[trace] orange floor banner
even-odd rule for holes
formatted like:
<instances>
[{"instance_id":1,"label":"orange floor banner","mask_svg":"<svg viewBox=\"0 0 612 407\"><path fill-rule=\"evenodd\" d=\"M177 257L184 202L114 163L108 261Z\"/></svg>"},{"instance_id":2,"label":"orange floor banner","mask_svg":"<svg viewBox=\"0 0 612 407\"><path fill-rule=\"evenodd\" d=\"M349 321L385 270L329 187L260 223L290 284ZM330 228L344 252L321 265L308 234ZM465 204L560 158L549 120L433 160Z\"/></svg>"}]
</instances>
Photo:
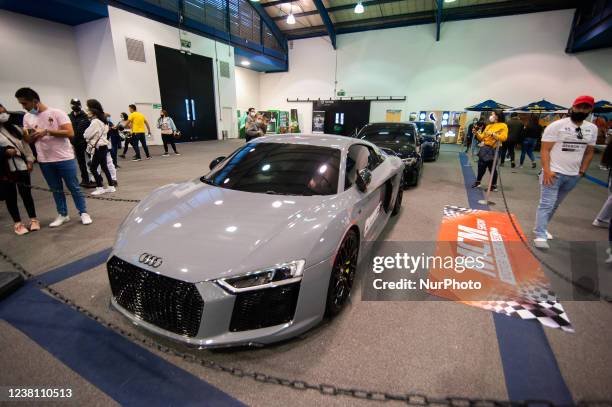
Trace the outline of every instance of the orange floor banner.
<instances>
[{"instance_id":1,"label":"orange floor banner","mask_svg":"<svg viewBox=\"0 0 612 407\"><path fill-rule=\"evenodd\" d=\"M510 316L529 320L534 318L547 327L557 328L569 332L574 332L568 317L551 288L550 282L544 273L541 265L521 239L524 235L513 214L514 226L507 213L476 210L446 205L436 247L436 258L477 258L476 262L460 273L441 264L430 267L428 278L432 283L428 293L448 299Z\"/></svg>"}]
</instances>

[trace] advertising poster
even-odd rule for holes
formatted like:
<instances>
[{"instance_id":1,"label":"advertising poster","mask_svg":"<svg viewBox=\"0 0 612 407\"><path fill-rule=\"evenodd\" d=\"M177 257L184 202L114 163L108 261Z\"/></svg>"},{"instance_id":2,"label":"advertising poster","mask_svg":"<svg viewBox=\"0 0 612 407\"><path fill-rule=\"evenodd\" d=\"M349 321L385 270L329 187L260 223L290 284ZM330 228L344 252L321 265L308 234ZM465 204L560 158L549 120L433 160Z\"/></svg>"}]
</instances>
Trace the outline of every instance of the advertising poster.
<instances>
[{"instance_id":1,"label":"advertising poster","mask_svg":"<svg viewBox=\"0 0 612 407\"><path fill-rule=\"evenodd\" d=\"M400 122L401 120L401 116L402 110L395 110L388 109L386 112L385 121L388 122Z\"/></svg>"},{"instance_id":2,"label":"advertising poster","mask_svg":"<svg viewBox=\"0 0 612 407\"><path fill-rule=\"evenodd\" d=\"M562 329L567 332L574 332L568 317L551 288L550 283L540 264L523 243L517 231L525 238L516 221L512 223L508 215L504 213L469 209L446 205L436 248L436 256L454 258L472 256L479 258L479 262L458 273L443 267L434 266L429 269L429 280L441 283L436 288L428 290L431 294L505 315L525 319L535 319L547 327ZM472 285L480 288L471 290L459 289L460 285ZM442 284L450 278L455 283L451 286Z\"/></svg>"},{"instance_id":3,"label":"advertising poster","mask_svg":"<svg viewBox=\"0 0 612 407\"><path fill-rule=\"evenodd\" d=\"M312 128L312 133L324 133L325 113L325 111L313 111Z\"/></svg>"}]
</instances>

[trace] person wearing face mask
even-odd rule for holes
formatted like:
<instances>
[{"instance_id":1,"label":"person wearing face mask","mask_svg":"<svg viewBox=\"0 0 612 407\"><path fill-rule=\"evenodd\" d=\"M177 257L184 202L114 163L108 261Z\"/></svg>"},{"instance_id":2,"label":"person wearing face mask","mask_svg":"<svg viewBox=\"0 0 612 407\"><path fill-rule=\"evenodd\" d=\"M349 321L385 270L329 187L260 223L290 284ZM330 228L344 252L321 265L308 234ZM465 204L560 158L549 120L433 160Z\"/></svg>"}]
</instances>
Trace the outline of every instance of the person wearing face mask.
<instances>
[{"instance_id":1,"label":"person wearing face mask","mask_svg":"<svg viewBox=\"0 0 612 407\"><path fill-rule=\"evenodd\" d=\"M248 130L249 125L255 121L256 117L256 112L255 108L251 107L250 107L247 112L247 116L245 126Z\"/></svg>"},{"instance_id":2,"label":"person wearing face mask","mask_svg":"<svg viewBox=\"0 0 612 407\"><path fill-rule=\"evenodd\" d=\"M479 145L478 160L478 170L477 179L471 187L476 188L480 186L482 178L485 174L487 169L492 173L491 184L491 191L497 191L497 171L493 166L497 145L506 141L508 137L508 128L504 121L504 117L502 111L492 111L488 120L489 122L483 131L477 131L475 134L476 138L480 141Z\"/></svg>"},{"instance_id":3,"label":"person wearing face mask","mask_svg":"<svg viewBox=\"0 0 612 407\"><path fill-rule=\"evenodd\" d=\"M170 145L174 151L175 155L180 156L177 150L174 139L174 135L177 129L171 117L169 117L167 111L163 108L158 119L157 126L161 131L162 138L164 150L162 157L169 157L168 149L168 145Z\"/></svg>"},{"instance_id":4,"label":"person wearing face mask","mask_svg":"<svg viewBox=\"0 0 612 407\"><path fill-rule=\"evenodd\" d=\"M255 120L249 124L246 130L246 141L248 142L255 138L260 137L266 133L260 128L263 124L263 117L261 114L257 114Z\"/></svg>"},{"instance_id":5,"label":"person wearing face mask","mask_svg":"<svg viewBox=\"0 0 612 407\"><path fill-rule=\"evenodd\" d=\"M58 227L69 221L68 210L63 188L64 182L69 190L80 215L81 221L85 226L91 224L92 220L87 211L85 199L78 182L74 151L69 140L75 135L69 116L61 110L49 107L42 103L38 94L30 88L20 88L14 95L27 112L23 118L24 140L29 143L35 143L38 153L38 161L44 177L50 189L52 189L58 215L49 227Z\"/></svg>"},{"instance_id":6,"label":"person wearing face mask","mask_svg":"<svg viewBox=\"0 0 612 407\"><path fill-rule=\"evenodd\" d=\"M29 185L31 184L30 173L33 167L34 157L28 144L24 142L22 134L18 127L9 123L10 115L0 103L0 148L2 152L0 156L0 170L6 170L6 174L0 175L0 191L4 197L8 211L14 222L14 232L18 235L23 235L31 231L40 230L40 224L37 217L34 203ZM19 211L17 197L18 191L30 219L29 229L22 223Z\"/></svg>"},{"instance_id":7,"label":"person wearing face mask","mask_svg":"<svg viewBox=\"0 0 612 407\"><path fill-rule=\"evenodd\" d=\"M108 164L109 160L108 157L110 142L107 136L109 126L106 116L100 103L94 99L89 99L87 102L87 113L91 120L91 124L85 131L84 137L87 142L87 151L91 156L91 170L96 180L96 189L91 195L99 195L109 192L116 192L115 183L109 170ZM108 188L103 188L103 180L101 175L98 170L100 166L108 182Z\"/></svg>"},{"instance_id":8,"label":"person wearing face mask","mask_svg":"<svg viewBox=\"0 0 612 407\"><path fill-rule=\"evenodd\" d=\"M548 240L552 239L552 235L548 231L548 225L558 207L585 174L593 157L597 134L597 126L585 120L593 109L594 98L590 96L580 96L574 102L569 112L569 117L560 119L547 126L542 137L541 157L542 163L542 170L540 174L540 199L536 214L534 247L541 249L549 249Z\"/></svg>"},{"instance_id":9,"label":"person wearing face mask","mask_svg":"<svg viewBox=\"0 0 612 407\"><path fill-rule=\"evenodd\" d=\"M86 146L87 144L84 138L84 132L88 127L90 123L88 116L82 109L81 101L75 98L70 100L71 107L71 111L68 115L72 124L74 131L74 137L70 140L74 148L75 157L78 164L81 176L81 186L87 188L92 188L96 185L90 177L88 173L86 151Z\"/></svg>"}]
</instances>

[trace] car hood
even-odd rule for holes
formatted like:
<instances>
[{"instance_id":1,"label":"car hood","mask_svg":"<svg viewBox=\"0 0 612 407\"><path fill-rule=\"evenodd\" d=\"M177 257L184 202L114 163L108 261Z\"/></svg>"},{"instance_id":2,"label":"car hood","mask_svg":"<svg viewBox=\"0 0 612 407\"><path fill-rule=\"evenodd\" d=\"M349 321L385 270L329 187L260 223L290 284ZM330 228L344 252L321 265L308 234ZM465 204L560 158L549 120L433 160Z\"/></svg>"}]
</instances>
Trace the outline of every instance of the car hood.
<instances>
[{"instance_id":1,"label":"car hood","mask_svg":"<svg viewBox=\"0 0 612 407\"><path fill-rule=\"evenodd\" d=\"M174 278L194 282L241 274L299 259L307 260L306 267L325 259L308 256L331 218L339 211L337 196L287 196L244 192L215 187L196 180L178 184L173 184L157 190L139 204L128 216L121 227L112 254L136 265L143 252L162 258L162 264L155 271Z\"/></svg>"},{"instance_id":2,"label":"car hood","mask_svg":"<svg viewBox=\"0 0 612 407\"><path fill-rule=\"evenodd\" d=\"M400 144L393 142L379 142L375 144L382 148L386 148L394 151L399 157L403 158L414 155L416 152L416 147L411 144Z\"/></svg>"}]
</instances>

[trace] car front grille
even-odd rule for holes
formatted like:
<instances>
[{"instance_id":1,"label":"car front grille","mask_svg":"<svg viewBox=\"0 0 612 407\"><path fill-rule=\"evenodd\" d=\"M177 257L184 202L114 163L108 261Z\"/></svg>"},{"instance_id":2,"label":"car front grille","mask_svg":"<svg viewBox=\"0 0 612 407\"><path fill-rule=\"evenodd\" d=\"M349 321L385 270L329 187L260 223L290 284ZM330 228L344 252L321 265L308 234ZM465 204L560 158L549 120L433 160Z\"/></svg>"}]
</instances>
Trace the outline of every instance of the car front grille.
<instances>
[{"instance_id":1,"label":"car front grille","mask_svg":"<svg viewBox=\"0 0 612 407\"><path fill-rule=\"evenodd\" d=\"M294 318L300 287L300 282L282 286L245 292L237 294L230 324L230 331L235 332L262 328L281 324L289 322Z\"/></svg>"},{"instance_id":2,"label":"car front grille","mask_svg":"<svg viewBox=\"0 0 612 407\"><path fill-rule=\"evenodd\" d=\"M204 303L195 285L148 271L113 256L107 263L108 274L113 297L119 305L137 317L162 329L184 336L193 337L197 335L200 325Z\"/></svg>"}]
</instances>

